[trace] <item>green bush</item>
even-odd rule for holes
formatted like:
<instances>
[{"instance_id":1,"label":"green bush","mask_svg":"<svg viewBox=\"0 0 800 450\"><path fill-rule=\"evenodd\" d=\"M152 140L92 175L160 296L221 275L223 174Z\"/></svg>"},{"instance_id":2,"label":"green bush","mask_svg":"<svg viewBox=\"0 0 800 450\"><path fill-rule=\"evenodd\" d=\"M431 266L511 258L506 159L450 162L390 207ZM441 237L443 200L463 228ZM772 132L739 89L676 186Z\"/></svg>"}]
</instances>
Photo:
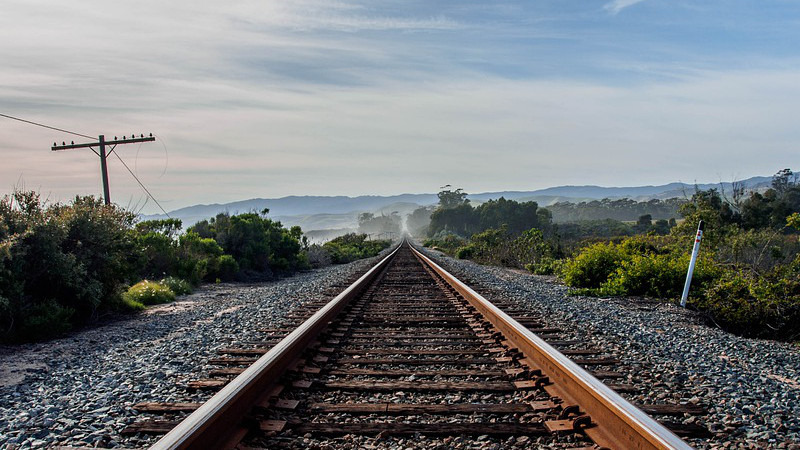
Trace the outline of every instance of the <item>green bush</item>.
<instances>
[{"instance_id":1,"label":"green bush","mask_svg":"<svg viewBox=\"0 0 800 450\"><path fill-rule=\"evenodd\" d=\"M69 204L48 204L34 191L18 191L0 198L0 342L10 342L48 337L61 331L90 323L112 311L143 309L145 303L165 301L157 295L140 299L132 291L122 296L125 287L138 280L164 278L167 284L172 276L196 285L203 280L234 279L241 263L235 254L240 254L249 270L296 270L308 267L308 259L302 252L302 232L299 227L283 228L281 224L253 213L232 217L224 214L180 235L181 221L173 219L136 222L133 213L91 197L77 197ZM181 282L172 286L180 293L189 289Z\"/></svg>"},{"instance_id":2,"label":"green bush","mask_svg":"<svg viewBox=\"0 0 800 450\"><path fill-rule=\"evenodd\" d=\"M631 255L629 259L622 261L620 266L607 282L599 288L604 295L644 295L654 297L677 299L681 296L684 285L690 258L690 254L682 254L671 253L667 254L655 254ZM700 291L704 285L718 276L718 270L704 258L699 258L694 271L692 284L695 288L695 292Z\"/></svg>"},{"instance_id":3,"label":"green bush","mask_svg":"<svg viewBox=\"0 0 800 450\"><path fill-rule=\"evenodd\" d=\"M471 244L461 247L456 250L455 257L459 259L471 259L475 256L476 250L475 246Z\"/></svg>"},{"instance_id":4,"label":"green bush","mask_svg":"<svg viewBox=\"0 0 800 450\"><path fill-rule=\"evenodd\" d=\"M738 272L728 271L707 289L704 296L693 301L691 305L707 314L710 320L727 331L747 336L788 340L800 340L800 282L796 279L781 278L772 280L763 278L755 279L751 276Z\"/></svg>"},{"instance_id":5,"label":"green bush","mask_svg":"<svg viewBox=\"0 0 800 450\"><path fill-rule=\"evenodd\" d=\"M306 269L309 262L301 255L304 241L300 227L284 228L280 222L271 220L265 216L269 211L265 209L260 213L251 212L232 216L225 212L208 221L202 221L189 228L189 232L196 234L200 238L213 240L227 254L233 256L241 271L268 274L274 271L290 271ZM209 260L207 278L222 277L212 272L217 262Z\"/></svg>"},{"instance_id":6,"label":"green bush","mask_svg":"<svg viewBox=\"0 0 800 450\"><path fill-rule=\"evenodd\" d=\"M564 264L562 275L567 285L583 289L582 293L602 295L642 295L666 298L678 298L682 292L689 263L690 255L678 247L666 245L656 237L632 237L624 240L618 244L610 243L598 243L585 248L577 255ZM701 254L694 272L693 280L694 292L702 292L702 287L719 276L719 271L708 256Z\"/></svg>"},{"instance_id":7,"label":"green bush","mask_svg":"<svg viewBox=\"0 0 800 450\"><path fill-rule=\"evenodd\" d=\"M25 316L20 331L20 337L24 340L38 340L57 336L71 329L72 325L73 317L75 313L74 309L62 306L56 301L51 299L35 306L30 309Z\"/></svg>"},{"instance_id":8,"label":"green bush","mask_svg":"<svg viewBox=\"0 0 800 450\"><path fill-rule=\"evenodd\" d=\"M216 272L217 278L224 281L229 281L234 279L240 268L237 262L232 255L223 255L218 258Z\"/></svg>"},{"instance_id":9,"label":"green bush","mask_svg":"<svg viewBox=\"0 0 800 450\"><path fill-rule=\"evenodd\" d=\"M121 306L119 294L136 268L136 251L133 227L134 215L114 206L104 205L101 200L90 197L76 197L71 204L46 204L37 193L19 191L0 199L0 341L14 341L44 338L66 329L92 322L102 315Z\"/></svg>"},{"instance_id":10,"label":"green bush","mask_svg":"<svg viewBox=\"0 0 800 450\"><path fill-rule=\"evenodd\" d=\"M555 259L550 257L546 257L536 263L530 263L525 265L525 268L532 273L539 275L557 275L561 274L564 268L564 259Z\"/></svg>"},{"instance_id":11,"label":"green bush","mask_svg":"<svg viewBox=\"0 0 800 450\"><path fill-rule=\"evenodd\" d=\"M391 245L391 241L387 240L367 240L367 234L360 234L350 233L336 238L322 245L322 248L329 254L331 261L335 264L347 263L359 259L371 257L375 256L383 250Z\"/></svg>"},{"instance_id":12,"label":"green bush","mask_svg":"<svg viewBox=\"0 0 800 450\"><path fill-rule=\"evenodd\" d=\"M628 256L621 247L613 243L597 243L584 249L576 256L564 263L563 274L564 282L569 286L581 288L598 288L614 274Z\"/></svg>"},{"instance_id":13,"label":"green bush","mask_svg":"<svg viewBox=\"0 0 800 450\"><path fill-rule=\"evenodd\" d=\"M136 309L142 309L137 305L152 305L165 303L174 301L176 296L174 292L167 286L158 282L143 280L129 288L123 295L123 301Z\"/></svg>"},{"instance_id":14,"label":"green bush","mask_svg":"<svg viewBox=\"0 0 800 450\"><path fill-rule=\"evenodd\" d=\"M162 279L159 283L166 286L176 295L183 295L192 293L193 289L191 285L188 281L179 278L173 277L169 277Z\"/></svg>"},{"instance_id":15,"label":"green bush","mask_svg":"<svg viewBox=\"0 0 800 450\"><path fill-rule=\"evenodd\" d=\"M429 248L440 250L448 254L453 255L455 251L466 243L466 240L458 235L447 231L441 231L431 238L424 241L423 246Z\"/></svg>"}]
</instances>

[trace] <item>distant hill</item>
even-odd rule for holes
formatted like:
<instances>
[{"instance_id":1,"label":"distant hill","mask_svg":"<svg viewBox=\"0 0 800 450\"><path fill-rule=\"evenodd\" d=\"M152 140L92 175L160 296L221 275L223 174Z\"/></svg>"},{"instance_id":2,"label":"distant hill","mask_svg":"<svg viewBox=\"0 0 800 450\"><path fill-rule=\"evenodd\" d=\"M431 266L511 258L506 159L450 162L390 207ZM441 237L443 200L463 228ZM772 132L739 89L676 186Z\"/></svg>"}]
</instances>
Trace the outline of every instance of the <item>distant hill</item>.
<instances>
[{"instance_id":1,"label":"distant hill","mask_svg":"<svg viewBox=\"0 0 800 450\"><path fill-rule=\"evenodd\" d=\"M388 215L395 211L404 216L420 206L432 205L438 202L437 194L421 194L403 194L391 196L292 196L273 199L252 199L223 204L195 205L170 212L170 216L182 220L185 227L227 211L232 214L270 209L269 215L287 226L300 225L304 230L357 229L357 216L362 212ZM629 198L639 201L680 197L691 197L696 185L684 183L671 183L657 186L617 187L585 186L561 186L531 191L505 191L470 194L468 198L477 204L502 197L520 201L535 201L544 207L559 202L579 202L604 199ZM750 190L762 190L770 185L772 177L754 177L741 182ZM717 188L732 192L731 183L707 183L697 185L701 189ZM163 215L142 216L143 220L167 218Z\"/></svg>"},{"instance_id":2,"label":"distant hill","mask_svg":"<svg viewBox=\"0 0 800 450\"><path fill-rule=\"evenodd\" d=\"M621 187L605 187L589 185L581 186L561 186L532 191L515 191L493 192L470 195L469 198L484 201L502 196L507 199L520 200L535 200L543 206L560 201L578 202L594 200L622 198L629 198L640 201L656 198L662 199L688 196L690 198L695 189L695 184L677 183L655 186ZM772 177L754 177L741 181L750 191L768 187L772 181ZM732 182L714 183L698 184L697 187L702 190L714 188L723 189L727 192L732 192Z\"/></svg>"}]
</instances>

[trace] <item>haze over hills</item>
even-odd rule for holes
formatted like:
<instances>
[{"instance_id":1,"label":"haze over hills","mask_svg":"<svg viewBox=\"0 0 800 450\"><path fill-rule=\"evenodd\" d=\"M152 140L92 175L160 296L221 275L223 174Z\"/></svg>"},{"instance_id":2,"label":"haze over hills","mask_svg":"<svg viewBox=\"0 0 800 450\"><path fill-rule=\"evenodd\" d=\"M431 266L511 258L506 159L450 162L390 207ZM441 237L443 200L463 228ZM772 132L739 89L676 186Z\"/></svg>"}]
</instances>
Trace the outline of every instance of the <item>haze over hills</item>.
<instances>
[{"instance_id":1,"label":"haze over hills","mask_svg":"<svg viewBox=\"0 0 800 450\"><path fill-rule=\"evenodd\" d=\"M195 205L171 211L169 216L182 220L185 227L223 212L234 214L252 211L260 211L269 207L271 217L282 222L286 226L299 225L304 231L337 229L341 230L356 229L358 225L358 214L362 212L388 215L394 212L404 216L420 206L435 205L439 200L435 193L403 194L391 196L292 196L274 199L259 198L223 204ZM520 201L536 201L541 206L547 206L559 202L579 202L604 199L629 198L639 201L691 196L695 189L695 185L677 182L658 186L613 187L589 186L560 186L531 191L505 191L471 194L467 197L475 204L502 197ZM748 190L758 190L767 188L773 178L760 176L741 181ZM732 183L709 183L696 185L701 190L716 188L732 192ZM145 220L167 218L163 215L142 216Z\"/></svg>"}]
</instances>

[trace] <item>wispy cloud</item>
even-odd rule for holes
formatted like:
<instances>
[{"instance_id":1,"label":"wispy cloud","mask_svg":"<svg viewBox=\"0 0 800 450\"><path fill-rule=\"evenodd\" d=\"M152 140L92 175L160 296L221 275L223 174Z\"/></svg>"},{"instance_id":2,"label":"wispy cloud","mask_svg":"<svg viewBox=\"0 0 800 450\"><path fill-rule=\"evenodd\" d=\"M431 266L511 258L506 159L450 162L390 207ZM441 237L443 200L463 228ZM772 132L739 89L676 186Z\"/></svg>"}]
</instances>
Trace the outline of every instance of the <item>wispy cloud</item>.
<instances>
[{"instance_id":1,"label":"wispy cloud","mask_svg":"<svg viewBox=\"0 0 800 450\"><path fill-rule=\"evenodd\" d=\"M669 7L669 40L653 30L665 17L628 24L610 18L636 0L606 0L606 10L580 2L534 2L510 0L514 7L504 11L478 2L466 9L418 0L397 3L389 0L241 0L230 4L192 0L140 0L137 7L148 12L147 18L126 17L125 5L99 0L86 0L77 6L54 0L7 0L0 22L0 110L89 135L157 132L159 142L117 149L166 207L297 194L382 194L431 191L446 181L473 191L535 188L561 184L617 184L623 175L627 183L657 183L677 180L713 180L716 173L768 174L792 162L800 137L794 122L800 97L800 61L795 48L781 43L798 41L797 27L774 26L774 20L747 22L769 30L736 28L737 45L727 44L727 18L717 31L715 48L708 39L717 13L725 8L723 0L701 12ZM51 153L48 145L73 138L19 123L0 121L0 193L7 191L22 177L27 185L64 200L76 193L98 193L97 157L89 151ZM142 202L141 190L115 159L111 161L112 197L124 204ZM742 53L743 37L757 34L765 51ZM695 27L674 25L690 19L710 26L697 36ZM458 164L458 174L444 180L441 168ZM165 160L163 142L169 151L169 168L162 177ZM746 59L752 72L734 71Z\"/></svg>"},{"instance_id":2,"label":"wispy cloud","mask_svg":"<svg viewBox=\"0 0 800 450\"><path fill-rule=\"evenodd\" d=\"M604 9L616 15L622 10L626 8L641 2L645 0L613 0L608 3L604 5Z\"/></svg>"}]
</instances>

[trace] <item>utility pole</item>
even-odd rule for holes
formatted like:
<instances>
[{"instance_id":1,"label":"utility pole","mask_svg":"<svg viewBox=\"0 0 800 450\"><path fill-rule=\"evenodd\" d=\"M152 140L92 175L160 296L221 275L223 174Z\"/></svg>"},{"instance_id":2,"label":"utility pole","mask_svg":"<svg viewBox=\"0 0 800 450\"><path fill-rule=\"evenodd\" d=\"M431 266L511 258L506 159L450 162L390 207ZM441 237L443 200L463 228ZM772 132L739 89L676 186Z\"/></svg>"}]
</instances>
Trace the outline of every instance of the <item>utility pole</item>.
<instances>
[{"instance_id":1,"label":"utility pole","mask_svg":"<svg viewBox=\"0 0 800 450\"><path fill-rule=\"evenodd\" d=\"M128 144L155 141L155 137L151 134L147 137L141 134L139 138L132 134L130 138L124 137L120 140L115 136L113 141L106 141L104 135L99 135L98 142L87 143L83 144L75 144L73 140L70 145L63 142L61 146L54 142L51 150L55 151L85 148L89 148L100 157L102 182L103 184L104 200L106 205L111 205L107 165L107 157L111 155L118 144ZM106 145L111 145L110 151L106 152ZM94 147L98 147L99 151L95 151Z\"/></svg>"}]
</instances>

